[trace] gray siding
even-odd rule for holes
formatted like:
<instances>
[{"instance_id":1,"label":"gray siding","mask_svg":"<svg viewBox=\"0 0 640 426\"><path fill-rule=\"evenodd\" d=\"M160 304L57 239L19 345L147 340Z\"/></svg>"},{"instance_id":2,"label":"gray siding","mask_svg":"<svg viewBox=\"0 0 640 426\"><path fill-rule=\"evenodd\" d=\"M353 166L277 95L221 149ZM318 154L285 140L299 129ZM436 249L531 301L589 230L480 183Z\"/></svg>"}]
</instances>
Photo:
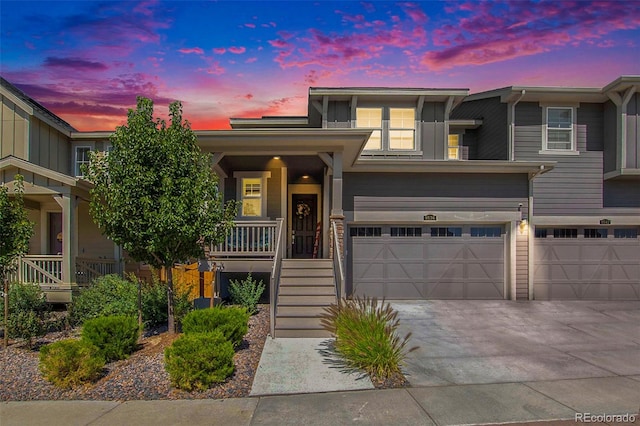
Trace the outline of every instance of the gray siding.
<instances>
[{"instance_id":1,"label":"gray siding","mask_svg":"<svg viewBox=\"0 0 640 426\"><path fill-rule=\"evenodd\" d=\"M604 109L602 104L590 103L581 103L579 108L577 110L577 124L579 128L584 129L586 141L586 149L589 151L603 151L604 145L604 120L603 113Z\"/></svg>"},{"instance_id":2,"label":"gray siding","mask_svg":"<svg viewBox=\"0 0 640 426\"><path fill-rule=\"evenodd\" d=\"M611 101L607 101L604 105L604 164L604 172L606 173L616 170L617 166L617 154L618 148L617 144L616 115L617 114L616 107Z\"/></svg>"},{"instance_id":3,"label":"gray siding","mask_svg":"<svg viewBox=\"0 0 640 426\"><path fill-rule=\"evenodd\" d=\"M501 103L499 97L493 98L464 102L453 111L451 119L483 119L483 124L475 131L477 147L473 152L470 148L470 159L503 160L508 160L508 137L507 104Z\"/></svg>"},{"instance_id":4,"label":"gray siding","mask_svg":"<svg viewBox=\"0 0 640 426\"><path fill-rule=\"evenodd\" d=\"M374 197L376 203L394 203L399 210L421 210L427 208L435 210L468 211L499 210L516 211L520 202L526 205L528 194L528 181L526 175L496 174L459 174L381 173L343 173L343 207L345 211L353 211L355 206L355 198L365 201L363 197ZM378 209L383 206L358 204L358 208ZM383 210L393 210L392 205L387 205Z\"/></svg>"},{"instance_id":5,"label":"gray siding","mask_svg":"<svg viewBox=\"0 0 640 426\"><path fill-rule=\"evenodd\" d=\"M528 279L528 232L526 229L522 231L519 229L516 230L516 300L528 300L528 295L529 284Z\"/></svg>"},{"instance_id":6,"label":"gray siding","mask_svg":"<svg viewBox=\"0 0 640 426\"><path fill-rule=\"evenodd\" d=\"M29 115L6 97L0 95L2 105L0 111L0 121L2 125L0 129L0 158L12 155L27 160L27 143L29 123Z\"/></svg>"},{"instance_id":7,"label":"gray siding","mask_svg":"<svg viewBox=\"0 0 640 426\"><path fill-rule=\"evenodd\" d=\"M348 101L330 101L328 105L327 120L327 128L351 128L350 105Z\"/></svg>"},{"instance_id":8,"label":"gray siding","mask_svg":"<svg viewBox=\"0 0 640 426\"><path fill-rule=\"evenodd\" d=\"M603 183L603 203L604 207L609 207L636 208L640 209L640 183L636 180L608 180Z\"/></svg>"},{"instance_id":9,"label":"gray siding","mask_svg":"<svg viewBox=\"0 0 640 426\"><path fill-rule=\"evenodd\" d=\"M635 93L629 103L627 109L627 118L626 127L627 133L626 156L626 168L640 168L640 98L637 93Z\"/></svg>"},{"instance_id":10,"label":"gray siding","mask_svg":"<svg viewBox=\"0 0 640 426\"><path fill-rule=\"evenodd\" d=\"M66 136L44 122L32 116L29 141L30 151L30 161L43 167L69 175L74 175L71 162L72 157L71 148L71 144Z\"/></svg>"},{"instance_id":11,"label":"gray siding","mask_svg":"<svg viewBox=\"0 0 640 426\"><path fill-rule=\"evenodd\" d=\"M422 150L424 159L445 159L445 147L446 139L445 134L444 111L444 103L424 102L421 120L419 124L419 132L420 138L419 145Z\"/></svg>"},{"instance_id":12,"label":"gray siding","mask_svg":"<svg viewBox=\"0 0 640 426\"><path fill-rule=\"evenodd\" d=\"M551 155L539 153L542 147L542 108L533 103L521 103L516 108L515 149L515 160L548 161L557 161L556 167L551 171L535 178L533 191L535 215L567 215L596 214L601 212L602 206L603 164L603 153L599 151L587 151L587 139L596 137L586 135L592 130L597 134L602 134L602 127L585 124L585 120L593 113L593 108L587 108L586 113L578 112L577 139L577 147L580 155ZM598 145L595 141L591 145Z\"/></svg>"},{"instance_id":13,"label":"gray siding","mask_svg":"<svg viewBox=\"0 0 640 426\"><path fill-rule=\"evenodd\" d=\"M267 179L267 216L271 219L275 219L282 216L280 215L281 208L282 186L281 181L282 169L278 168L267 169L271 172L271 178Z\"/></svg>"}]
</instances>

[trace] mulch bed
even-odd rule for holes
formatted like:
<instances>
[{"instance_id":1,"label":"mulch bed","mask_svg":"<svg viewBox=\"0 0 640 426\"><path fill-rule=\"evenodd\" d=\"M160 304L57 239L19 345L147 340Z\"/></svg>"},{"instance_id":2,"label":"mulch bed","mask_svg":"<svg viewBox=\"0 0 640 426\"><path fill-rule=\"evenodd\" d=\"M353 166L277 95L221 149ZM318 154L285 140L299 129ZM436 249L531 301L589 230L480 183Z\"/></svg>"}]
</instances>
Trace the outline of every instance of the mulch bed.
<instances>
[{"instance_id":1,"label":"mulch bed","mask_svg":"<svg viewBox=\"0 0 640 426\"><path fill-rule=\"evenodd\" d=\"M107 364L104 377L94 384L70 390L59 389L45 380L39 371L37 349L31 350L18 343L11 344L7 350L0 350L0 401L49 400L115 400L120 401L135 400L178 399L216 399L248 396L250 391L269 329L269 305L260 305L258 313L250 318L248 331L234 358L236 369L233 375L226 381L206 391L185 392L171 387L168 375L164 367L164 350L177 336L165 332L146 335L142 340L142 348L136 352L128 359ZM36 347L66 338L78 336L79 330L72 330L58 333L49 333L37 342Z\"/></svg>"}]
</instances>

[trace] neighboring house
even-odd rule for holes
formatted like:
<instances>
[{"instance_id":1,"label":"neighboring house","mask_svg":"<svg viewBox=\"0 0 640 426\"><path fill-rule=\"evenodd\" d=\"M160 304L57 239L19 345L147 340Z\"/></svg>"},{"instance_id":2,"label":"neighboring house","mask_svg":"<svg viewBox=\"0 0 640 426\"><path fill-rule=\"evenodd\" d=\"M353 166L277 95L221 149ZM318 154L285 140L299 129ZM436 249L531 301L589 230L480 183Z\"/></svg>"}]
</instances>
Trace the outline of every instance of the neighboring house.
<instances>
[{"instance_id":1,"label":"neighboring house","mask_svg":"<svg viewBox=\"0 0 640 426\"><path fill-rule=\"evenodd\" d=\"M622 77L604 88L563 88L511 87L470 95L467 89L355 88L309 88L308 116L296 117L231 118L231 130L196 131L202 151L210 152L226 198L242 201L236 227L225 243L208 252L218 266L224 266L222 282L232 273L251 271L270 275L277 293L277 336L287 336L313 322L319 306L343 295L364 295L398 299L640 299L640 137L637 93L640 77ZM19 152L8 141L16 132L3 130L0 168L4 181L17 167L7 170L7 155L16 155L43 169L53 169L83 189L88 183L78 178L77 167L90 149L106 149L109 132L78 132L27 98L17 96L3 80L4 109L59 132L62 164L42 164L38 138L21 135L30 147ZM40 250L46 250L50 237L40 231ZM335 240L343 256L333 256ZM79 222L90 223L88 216L77 215ZM35 214L44 228L46 215Z\"/></svg>"}]
</instances>

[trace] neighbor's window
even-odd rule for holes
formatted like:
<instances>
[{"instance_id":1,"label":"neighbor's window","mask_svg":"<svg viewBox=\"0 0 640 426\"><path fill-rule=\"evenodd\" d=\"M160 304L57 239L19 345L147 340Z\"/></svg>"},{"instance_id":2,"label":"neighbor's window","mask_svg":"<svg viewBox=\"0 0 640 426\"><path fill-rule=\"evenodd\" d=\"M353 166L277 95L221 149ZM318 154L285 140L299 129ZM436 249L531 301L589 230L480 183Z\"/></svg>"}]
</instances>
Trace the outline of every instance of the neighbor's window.
<instances>
[{"instance_id":1,"label":"neighbor's window","mask_svg":"<svg viewBox=\"0 0 640 426\"><path fill-rule=\"evenodd\" d=\"M415 108L390 108L389 112L390 116L389 129L389 148L392 150L415 150Z\"/></svg>"},{"instance_id":2,"label":"neighbor's window","mask_svg":"<svg viewBox=\"0 0 640 426\"><path fill-rule=\"evenodd\" d=\"M82 147L78 146L80 147L76 147L75 154L75 176L83 176L82 169L82 165L88 165L90 161L90 157L91 147Z\"/></svg>"},{"instance_id":3,"label":"neighbor's window","mask_svg":"<svg viewBox=\"0 0 640 426\"><path fill-rule=\"evenodd\" d=\"M550 151L575 151L573 131L573 108L569 107L546 107L546 144L543 148Z\"/></svg>"},{"instance_id":4,"label":"neighbor's window","mask_svg":"<svg viewBox=\"0 0 640 426\"><path fill-rule=\"evenodd\" d=\"M242 178L242 216L251 216L258 217L262 216L262 178Z\"/></svg>"},{"instance_id":5,"label":"neighbor's window","mask_svg":"<svg viewBox=\"0 0 640 426\"><path fill-rule=\"evenodd\" d=\"M361 128L367 128L374 129L369 139L364 148L366 150L382 150L382 108L356 108L356 127Z\"/></svg>"},{"instance_id":6,"label":"neighbor's window","mask_svg":"<svg viewBox=\"0 0 640 426\"><path fill-rule=\"evenodd\" d=\"M460 135L456 134L448 134L448 159L453 160L460 159L460 154L459 139Z\"/></svg>"}]
</instances>

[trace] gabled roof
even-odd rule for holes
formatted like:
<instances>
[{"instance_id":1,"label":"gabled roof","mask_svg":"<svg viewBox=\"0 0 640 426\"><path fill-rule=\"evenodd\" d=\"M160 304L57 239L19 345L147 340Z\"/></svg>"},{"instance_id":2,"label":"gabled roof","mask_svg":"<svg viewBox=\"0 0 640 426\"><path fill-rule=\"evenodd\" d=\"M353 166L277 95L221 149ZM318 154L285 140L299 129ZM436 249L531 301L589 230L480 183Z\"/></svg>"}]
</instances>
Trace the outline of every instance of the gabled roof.
<instances>
[{"instance_id":1,"label":"gabled roof","mask_svg":"<svg viewBox=\"0 0 640 426\"><path fill-rule=\"evenodd\" d=\"M87 190L93 186L90 182L84 179L70 176L38 165L17 157L11 155L0 159L0 171L13 167L19 170L27 171L35 175L50 179L72 187L78 187Z\"/></svg>"},{"instance_id":2,"label":"gabled roof","mask_svg":"<svg viewBox=\"0 0 640 426\"><path fill-rule=\"evenodd\" d=\"M68 136L72 132L78 131L74 127L53 113L36 101L27 95L15 86L2 77L0 75L0 92L22 108L26 112L30 115L35 116Z\"/></svg>"},{"instance_id":3,"label":"gabled roof","mask_svg":"<svg viewBox=\"0 0 640 426\"><path fill-rule=\"evenodd\" d=\"M604 102L608 99L602 92L602 88L586 87L522 86L511 86L492 90L473 94L469 96L464 100L464 102L497 97L500 97L501 102L512 102L521 97L521 101L540 102L550 101L563 102Z\"/></svg>"}]
</instances>

